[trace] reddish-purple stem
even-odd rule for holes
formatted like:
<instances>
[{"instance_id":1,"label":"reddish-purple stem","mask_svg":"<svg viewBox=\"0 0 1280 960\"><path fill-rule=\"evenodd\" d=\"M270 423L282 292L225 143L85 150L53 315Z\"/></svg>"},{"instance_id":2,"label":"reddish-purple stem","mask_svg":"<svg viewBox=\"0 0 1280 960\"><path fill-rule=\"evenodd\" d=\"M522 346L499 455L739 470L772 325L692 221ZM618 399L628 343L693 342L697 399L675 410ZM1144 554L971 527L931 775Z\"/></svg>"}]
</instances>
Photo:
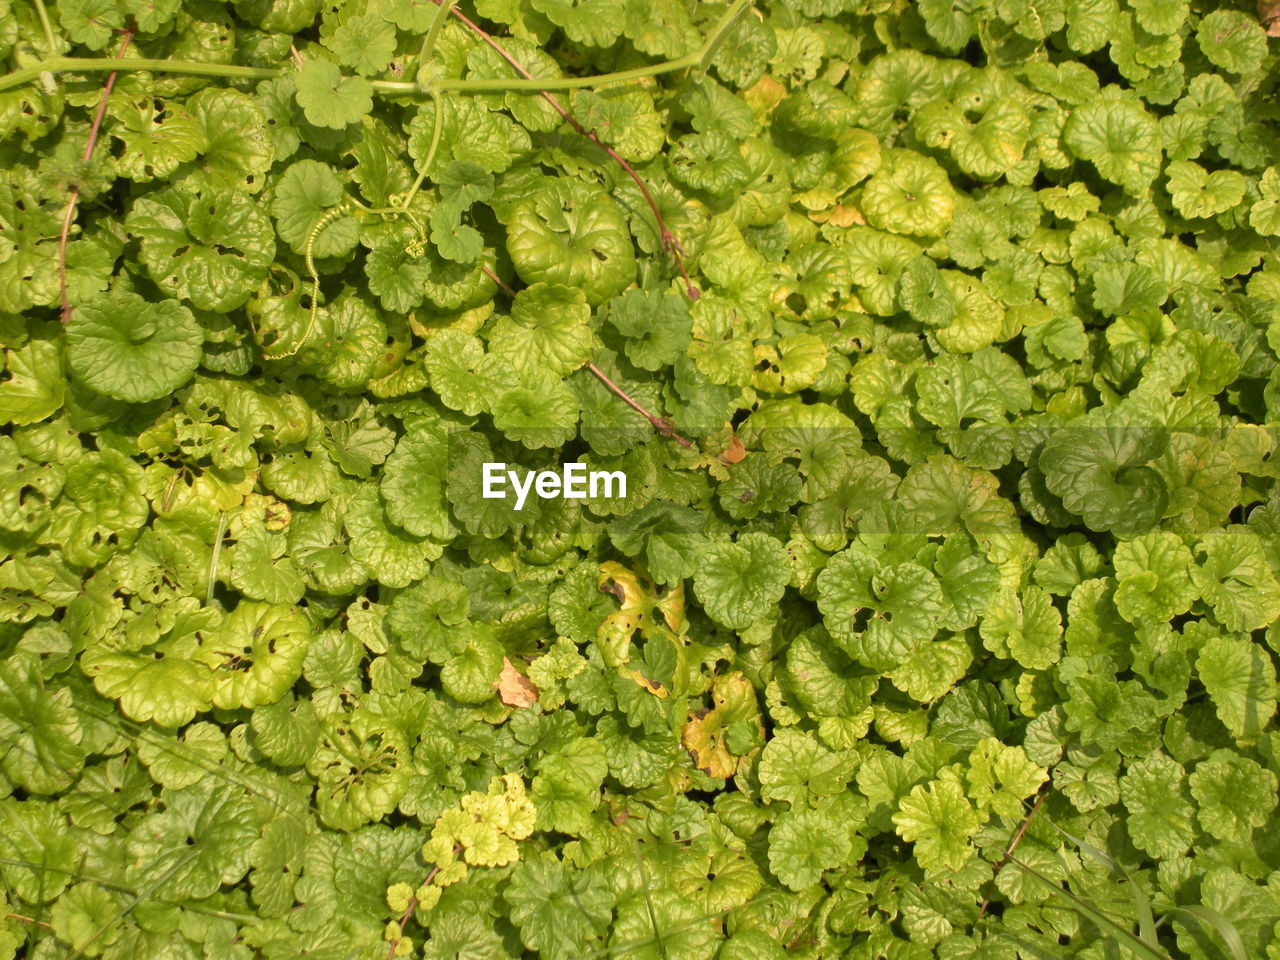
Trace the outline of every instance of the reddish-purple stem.
<instances>
[{"instance_id":1,"label":"reddish-purple stem","mask_svg":"<svg viewBox=\"0 0 1280 960\"><path fill-rule=\"evenodd\" d=\"M493 270L486 264L482 264L482 271L491 279L509 296L513 298L516 296L516 291L507 283Z\"/></svg>"},{"instance_id":2,"label":"reddish-purple stem","mask_svg":"<svg viewBox=\"0 0 1280 960\"><path fill-rule=\"evenodd\" d=\"M625 171L637 186L650 208L658 225L662 244L672 255L678 270L686 284L686 294L692 301L700 298L700 292L688 276L683 260L684 250L675 234L668 229L656 201L644 181L634 168L592 130L587 130L553 94L545 90L539 90L540 95L580 134L598 145ZM536 78L508 51L493 37L453 6L450 12L483 40L526 79L536 82ZM434 0L438 4L443 0Z\"/></svg>"},{"instance_id":3,"label":"reddish-purple stem","mask_svg":"<svg viewBox=\"0 0 1280 960\"><path fill-rule=\"evenodd\" d=\"M661 434L672 438L685 447L691 447L692 443L677 432L668 420L654 416L619 387L595 365L589 363L586 368L594 375L609 389L649 421Z\"/></svg>"},{"instance_id":4,"label":"reddish-purple stem","mask_svg":"<svg viewBox=\"0 0 1280 960\"><path fill-rule=\"evenodd\" d=\"M1048 795L1049 790L1046 786L1037 797L1031 809L1023 820L1008 846L1006 848L1001 859L994 867L996 873L1008 861L1022 840L1032 820ZM978 916L980 918L984 916L991 900L987 896L982 902Z\"/></svg>"},{"instance_id":5,"label":"reddish-purple stem","mask_svg":"<svg viewBox=\"0 0 1280 960\"><path fill-rule=\"evenodd\" d=\"M403 937L405 927L416 909L419 901L416 894L410 898L409 903L399 920L399 936ZM428 886L440 870L439 865L433 867L420 886ZM387 960L393 960L399 942L399 938L391 941L388 953ZM455 848L455 854L462 848L458 844Z\"/></svg>"},{"instance_id":6,"label":"reddish-purple stem","mask_svg":"<svg viewBox=\"0 0 1280 960\"><path fill-rule=\"evenodd\" d=\"M64 325L69 321L72 309L68 299L66 255L70 229L78 202L79 188L76 183L70 186L70 195L64 215L60 233L58 253L61 309L61 321ZM118 72L113 71L107 76L91 126L85 148L82 154L82 164L87 164L91 157ZM126 27L122 32L122 40L116 55L117 59L124 57L133 36L132 27Z\"/></svg>"}]
</instances>

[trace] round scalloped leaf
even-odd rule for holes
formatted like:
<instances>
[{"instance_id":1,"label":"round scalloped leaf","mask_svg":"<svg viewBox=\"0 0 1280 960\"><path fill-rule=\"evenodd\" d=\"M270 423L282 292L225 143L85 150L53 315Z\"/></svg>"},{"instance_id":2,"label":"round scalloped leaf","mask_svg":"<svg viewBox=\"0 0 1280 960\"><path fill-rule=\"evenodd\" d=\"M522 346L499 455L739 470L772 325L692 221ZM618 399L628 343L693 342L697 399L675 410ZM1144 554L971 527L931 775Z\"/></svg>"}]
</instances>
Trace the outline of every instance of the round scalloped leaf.
<instances>
[{"instance_id":1,"label":"round scalloped leaf","mask_svg":"<svg viewBox=\"0 0 1280 960\"><path fill-rule=\"evenodd\" d=\"M625 338L624 350L628 359L643 370L654 371L674 363L684 355L691 341L691 320L687 301L669 290L651 291L632 289L610 301L606 315L609 324Z\"/></svg>"},{"instance_id":2,"label":"round scalloped leaf","mask_svg":"<svg viewBox=\"0 0 1280 960\"><path fill-rule=\"evenodd\" d=\"M298 353L299 361L318 373L320 379L336 388L349 390L364 387L374 373L387 350L387 328L377 309L353 291L347 291L330 305L320 307L312 336Z\"/></svg>"},{"instance_id":3,"label":"round scalloped leaf","mask_svg":"<svg viewBox=\"0 0 1280 960\"><path fill-rule=\"evenodd\" d=\"M1031 124L1027 111L1014 96L989 97L975 84L958 90L953 101L936 101L920 109L913 119L916 132L922 142L931 147L948 151L959 169L983 180L994 180L1006 174L1023 159Z\"/></svg>"},{"instance_id":4,"label":"round scalloped leaf","mask_svg":"<svg viewBox=\"0 0 1280 960\"><path fill-rule=\"evenodd\" d=\"M1166 531L1153 531L1136 538L1118 543L1114 557L1115 575L1118 582L1115 598L1116 607L1121 616L1132 623L1167 621L1187 611L1199 595L1190 573L1196 565L1191 551L1176 534Z\"/></svg>"},{"instance_id":5,"label":"round scalloped leaf","mask_svg":"<svg viewBox=\"0 0 1280 960\"><path fill-rule=\"evenodd\" d=\"M32 340L20 348L4 350L4 380L0 382L0 420L17 425L36 423L50 416L62 407L66 385L62 360L56 343L45 340Z\"/></svg>"},{"instance_id":6,"label":"round scalloped leaf","mask_svg":"<svg viewBox=\"0 0 1280 960\"><path fill-rule=\"evenodd\" d=\"M516 293L509 316L497 318L489 337L489 349L496 359L514 368L535 367L555 377L565 377L589 361L594 340L591 325L591 311L581 290L557 284L536 283Z\"/></svg>"},{"instance_id":7,"label":"round scalloped leaf","mask_svg":"<svg viewBox=\"0 0 1280 960\"><path fill-rule=\"evenodd\" d=\"M1129 764L1128 771L1120 780L1121 797L1129 813L1127 824L1130 837L1135 846L1155 857L1172 860L1181 857L1189 847L1196 833L1192 820L1193 807L1187 798L1184 781L1185 771L1183 766L1159 751Z\"/></svg>"},{"instance_id":8,"label":"round scalloped leaf","mask_svg":"<svg viewBox=\"0 0 1280 960\"><path fill-rule=\"evenodd\" d=\"M74 780L85 759L81 724L73 707L70 688L64 686L51 690L47 688L37 658L22 656L0 662L0 770L9 782L33 794L52 794L66 789Z\"/></svg>"},{"instance_id":9,"label":"round scalloped leaf","mask_svg":"<svg viewBox=\"0 0 1280 960\"><path fill-rule=\"evenodd\" d=\"M312 255L317 258L343 256L356 245L359 231L355 218L347 214L332 218L312 236L316 226L330 209L343 203L345 199L343 184L331 167L314 159L304 159L294 163L283 172L274 186L270 210L275 218L279 235L298 254L306 253L308 241L312 243Z\"/></svg>"},{"instance_id":10,"label":"round scalloped leaf","mask_svg":"<svg viewBox=\"0 0 1280 960\"><path fill-rule=\"evenodd\" d=\"M490 409L494 424L506 437L532 449L543 447L555 448L563 445L576 433L579 411L576 397L564 382L549 375L539 368L529 368L522 371L518 382L506 388L492 401Z\"/></svg>"},{"instance_id":11,"label":"round scalloped leaf","mask_svg":"<svg viewBox=\"0 0 1280 960\"><path fill-rule=\"evenodd\" d=\"M817 883L824 871L841 866L853 851L847 824L839 823L832 814L806 808L787 810L780 815L768 833L768 855L770 870L789 890L800 891Z\"/></svg>"},{"instance_id":12,"label":"round scalloped leaf","mask_svg":"<svg viewBox=\"0 0 1280 960\"><path fill-rule=\"evenodd\" d=\"M863 189L861 205L868 224L891 233L930 237L944 235L951 223L955 202L955 193L944 170L933 160L910 151L900 150L889 153L884 164L870 179Z\"/></svg>"},{"instance_id":13,"label":"round scalloped leaf","mask_svg":"<svg viewBox=\"0 0 1280 960\"><path fill-rule=\"evenodd\" d=\"M210 186L191 190L174 188L151 194L135 201L124 223L130 234L140 240L139 257L153 280L167 294L187 300L199 309L225 313L244 304L266 275L276 253L273 226L251 198L235 190Z\"/></svg>"},{"instance_id":14,"label":"round scalloped leaf","mask_svg":"<svg viewBox=\"0 0 1280 960\"><path fill-rule=\"evenodd\" d=\"M879 671L890 670L906 662L917 648L936 635L946 610L941 587L933 573L916 562L883 562L864 547L856 546L834 556L818 576L819 606L828 630L839 645L854 659Z\"/></svg>"},{"instance_id":15,"label":"round scalloped leaf","mask_svg":"<svg viewBox=\"0 0 1280 960\"><path fill-rule=\"evenodd\" d=\"M642 89L635 87L615 86L598 91L586 90L576 91L572 99L573 112L585 128L596 133L600 138L626 160L632 163L648 162L663 148L665 137L665 131L650 94Z\"/></svg>"},{"instance_id":16,"label":"round scalloped leaf","mask_svg":"<svg viewBox=\"0 0 1280 960\"><path fill-rule=\"evenodd\" d=\"M217 611L211 608L200 609L194 598L185 598L174 605L175 615L171 615L172 623L163 635L156 626L151 628L157 641L151 649L111 650L102 645L92 646L82 657L81 666L102 696L118 700L122 712L133 720L174 728L189 723L196 715L209 709L214 681L207 667L192 659L203 637L217 628L220 620ZM141 631L142 623L134 623L135 642Z\"/></svg>"},{"instance_id":17,"label":"round scalloped leaf","mask_svg":"<svg viewBox=\"0 0 1280 960\"><path fill-rule=\"evenodd\" d=\"M535 858L525 860L516 866L502 897L510 907L510 919L518 927L524 945L548 960L573 960L598 943L606 932L613 917L614 894L601 871L590 869L571 869L550 851Z\"/></svg>"},{"instance_id":18,"label":"round scalloped leaf","mask_svg":"<svg viewBox=\"0 0 1280 960\"><path fill-rule=\"evenodd\" d=\"M442 428L429 423L415 422L400 438L394 451L384 464L380 488L387 515L395 523L414 536L430 536L445 540L454 532L450 523L444 489L449 453L448 436Z\"/></svg>"},{"instance_id":19,"label":"round scalloped leaf","mask_svg":"<svg viewBox=\"0 0 1280 960\"><path fill-rule=\"evenodd\" d=\"M191 311L172 299L151 303L134 293L117 288L102 298L76 308L66 328L70 366L77 380L101 394L129 402L143 402L170 395L190 379L200 361L204 336Z\"/></svg>"},{"instance_id":20,"label":"round scalloped leaf","mask_svg":"<svg viewBox=\"0 0 1280 960\"><path fill-rule=\"evenodd\" d=\"M1210 173L1198 164L1188 161L1176 161L1169 164L1167 170L1167 189L1176 208L1186 218L1205 218L1230 210L1240 204L1247 190L1247 182L1240 172L1233 170L1217 170Z\"/></svg>"},{"instance_id":21,"label":"round scalloped leaf","mask_svg":"<svg viewBox=\"0 0 1280 960\"><path fill-rule=\"evenodd\" d=\"M1076 108L1069 117L1063 129L1063 142L1076 157L1092 162L1102 176L1134 195L1143 195L1159 172L1162 155L1162 140L1156 120L1135 100L1096 100Z\"/></svg>"},{"instance_id":22,"label":"round scalloped leaf","mask_svg":"<svg viewBox=\"0 0 1280 960\"><path fill-rule=\"evenodd\" d=\"M388 718L358 710L351 714L338 713L326 719L320 743L307 761L307 770L317 780L315 799L316 809L325 824L336 830L353 831L365 824L381 819L393 811L406 790L410 775L410 757L403 731Z\"/></svg>"},{"instance_id":23,"label":"round scalloped leaf","mask_svg":"<svg viewBox=\"0 0 1280 960\"><path fill-rule=\"evenodd\" d=\"M311 631L305 615L295 607L256 602L241 601L211 636L206 637L192 659L214 672L213 704L223 709L249 708L279 700L299 677L311 637Z\"/></svg>"},{"instance_id":24,"label":"round scalloped leaf","mask_svg":"<svg viewBox=\"0 0 1280 960\"><path fill-rule=\"evenodd\" d=\"M625 26L626 0L530 0L530 6L564 31L565 35L575 42L608 49L617 39Z\"/></svg>"},{"instance_id":25,"label":"round scalloped leaf","mask_svg":"<svg viewBox=\"0 0 1280 960\"><path fill-rule=\"evenodd\" d=\"M275 151L266 116L258 105L245 94L236 90L207 88L195 94L187 103L188 110L204 127L205 143L198 169L201 176L212 185L229 187L255 194L266 184L265 174L271 167Z\"/></svg>"},{"instance_id":26,"label":"round scalloped leaf","mask_svg":"<svg viewBox=\"0 0 1280 960\"><path fill-rule=\"evenodd\" d=\"M475 624L465 631L466 647L446 662L441 671L441 684L445 692L462 703L481 703L493 697L502 668L504 656L502 647L494 638L492 628L485 624Z\"/></svg>"},{"instance_id":27,"label":"round scalloped leaf","mask_svg":"<svg viewBox=\"0 0 1280 960\"><path fill-rule=\"evenodd\" d=\"M576 181L552 178L530 198L515 205L507 221L507 250L520 277L529 284L543 281L581 288L590 304L599 304L618 294L634 281L636 265L631 236L621 209L602 189Z\"/></svg>"},{"instance_id":28,"label":"round scalloped leaf","mask_svg":"<svg viewBox=\"0 0 1280 960\"><path fill-rule=\"evenodd\" d=\"M985 820L970 801L962 784L953 776L916 786L899 802L899 809L891 816L896 832L906 841L913 842L916 861L927 871L960 871L975 852L970 841Z\"/></svg>"},{"instance_id":29,"label":"round scalloped leaf","mask_svg":"<svg viewBox=\"0 0 1280 960\"><path fill-rule=\"evenodd\" d=\"M1267 33L1255 17L1238 10L1220 9L1207 14L1200 22L1196 31L1196 39L1206 58L1217 68L1240 75L1250 74L1259 69L1268 55Z\"/></svg>"},{"instance_id":30,"label":"round scalloped leaf","mask_svg":"<svg viewBox=\"0 0 1280 960\"><path fill-rule=\"evenodd\" d=\"M1198 805L1197 817L1207 833L1222 840L1238 842L1247 841L1254 830L1266 824L1277 805L1277 776L1249 757L1221 748L1198 764L1189 778L1191 792Z\"/></svg>"},{"instance_id":31,"label":"round scalloped leaf","mask_svg":"<svg viewBox=\"0 0 1280 960\"><path fill-rule=\"evenodd\" d=\"M371 112L373 86L361 77L344 77L339 67L331 62L313 56L304 62L296 77L296 98L308 121L316 126L340 130Z\"/></svg>"},{"instance_id":32,"label":"round scalloped leaf","mask_svg":"<svg viewBox=\"0 0 1280 960\"><path fill-rule=\"evenodd\" d=\"M1168 446L1168 432L1162 427L1110 411L1082 418L1051 433L1038 460L1049 490L1061 498L1066 509L1082 517L1090 530L1112 532L1119 537L1132 537L1151 529L1162 518L1169 496L1165 482L1149 464Z\"/></svg>"},{"instance_id":33,"label":"round scalloped leaf","mask_svg":"<svg viewBox=\"0 0 1280 960\"><path fill-rule=\"evenodd\" d=\"M720 542L709 544L702 554L700 566L694 573L695 591L706 612L715 620L733 629L742 630L768 618L781 599L789 579L786 555L780 542L765 533L746 533L735 542Z\"/></svg>"}]
</instances>

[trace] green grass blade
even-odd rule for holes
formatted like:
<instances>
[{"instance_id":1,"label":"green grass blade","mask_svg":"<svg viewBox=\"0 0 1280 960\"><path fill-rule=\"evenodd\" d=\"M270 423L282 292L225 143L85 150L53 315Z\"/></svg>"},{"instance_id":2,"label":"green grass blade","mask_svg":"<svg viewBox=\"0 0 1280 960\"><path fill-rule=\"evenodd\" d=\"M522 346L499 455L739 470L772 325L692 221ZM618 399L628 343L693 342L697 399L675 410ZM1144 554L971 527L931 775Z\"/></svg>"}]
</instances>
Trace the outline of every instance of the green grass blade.
<instances>
[{"instance_id":1,"label":"green grass blade","mask_svg":"<svg viewBox=\"0 0 1280 960\"><path fill-rule=\"evenodd\" d=\"M1112 872L1120 875L1128 882L1128 891L1133 902L1141 939L1152 946L1158 946L1158 936L1156 932L1155 920L1150 899L1125 866L1091 844L1070 834L1055 824L1051 824L1062 835L1073 842L1083 851Z\"/></svg>"},{"instance_id":2,"label":"green grass blade","mask_svg":"<svg viewBox=\"0 0 1280 960\"><path fill-rule=\"evenodd\" d=\"M1147 960L1171 960L1168 954L1148 943L1111 917L1083 898L1057 884L1034 868L1010 855L1009 860L1043 883L1055 893L1065 898L1082 913L1113 932L1135 953Z\"/></svg>"},{"instance_id":3,"label":"green grass blade","mask_svg":"<svg viewBox=\"0 0 1280 960\"><path fill-rule=\"evenodd\" d=\"M1232 960L1249 960L1243 939L1232 921L1217 911L1202 905L1177 906L1170 911L1170 915L1184 914L1198 920L1213 929L1225 945Z\"/></svg>"}]
</instances>

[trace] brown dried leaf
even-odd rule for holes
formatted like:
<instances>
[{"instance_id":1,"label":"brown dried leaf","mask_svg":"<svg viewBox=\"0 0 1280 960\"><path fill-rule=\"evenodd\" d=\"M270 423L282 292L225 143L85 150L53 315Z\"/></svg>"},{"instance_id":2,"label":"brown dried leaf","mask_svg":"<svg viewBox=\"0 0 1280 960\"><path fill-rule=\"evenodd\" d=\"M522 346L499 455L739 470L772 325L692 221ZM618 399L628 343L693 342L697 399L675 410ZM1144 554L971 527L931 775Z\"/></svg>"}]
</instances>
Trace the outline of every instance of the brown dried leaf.
<instances>
[{"instance_id":1,"label":"brown dried leaf","mask_svg":"<svg viewBox=\"0 0 1280 960\"><path fill-rule=\"evenodd\" d=\"M1280 0L1258 0L1257 7L1259 20L1266 29L1268 36L1275 37L1280 36Z\"/></svg>"},{"instance_id":2,"label":"brown dried leaf","mask_svg":"<svg viewBox=\"0 0 1280 960\"><path fill-rule=\"evenodd\" d=\"M504 657L502 669L497 686L501 701L506 705L518 708L527 708L537 701L539 691L535 684L515 668L508 658Z\"/></svg>"},{"instance_id":3,"label":"brown dried leaf","mask_svg":"<svg viewBox=\"0 0 1280 960\"><path fill-rule=\"evenodd\" d=\"M722 464L729 465L737 463L744 459L747 453L745 448L738 436L734 433L727 448L720 453L718 458Z\"/></svg>"}]
</instances>

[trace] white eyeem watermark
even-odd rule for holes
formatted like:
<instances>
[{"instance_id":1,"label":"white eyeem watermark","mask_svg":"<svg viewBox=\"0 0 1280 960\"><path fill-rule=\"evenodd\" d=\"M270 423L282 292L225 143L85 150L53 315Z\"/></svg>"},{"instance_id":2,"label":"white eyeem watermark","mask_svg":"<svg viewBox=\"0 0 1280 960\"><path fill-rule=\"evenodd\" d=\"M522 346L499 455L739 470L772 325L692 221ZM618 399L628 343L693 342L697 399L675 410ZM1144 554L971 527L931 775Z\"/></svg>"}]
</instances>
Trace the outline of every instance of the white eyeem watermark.
<instances>
[{"instance_id":1,"label":"white eyeem watermark","mask_svg":"<svg viewBox=\"0 0 1280 960\"><path fill-rule=\"evenodd\" d=\"M627 496L627 477L622 471L588 471L585 463L573 462L563 464L560 471L525 471L522 479L517 470L508 470L506 463L484 462L483 467L482 499L504 499L508 497L507 484L515 493L514 510L522 510L530 493L535 493L541 499L579 499L594 498L619 499Z\"/></svg>"}]
</instances>

